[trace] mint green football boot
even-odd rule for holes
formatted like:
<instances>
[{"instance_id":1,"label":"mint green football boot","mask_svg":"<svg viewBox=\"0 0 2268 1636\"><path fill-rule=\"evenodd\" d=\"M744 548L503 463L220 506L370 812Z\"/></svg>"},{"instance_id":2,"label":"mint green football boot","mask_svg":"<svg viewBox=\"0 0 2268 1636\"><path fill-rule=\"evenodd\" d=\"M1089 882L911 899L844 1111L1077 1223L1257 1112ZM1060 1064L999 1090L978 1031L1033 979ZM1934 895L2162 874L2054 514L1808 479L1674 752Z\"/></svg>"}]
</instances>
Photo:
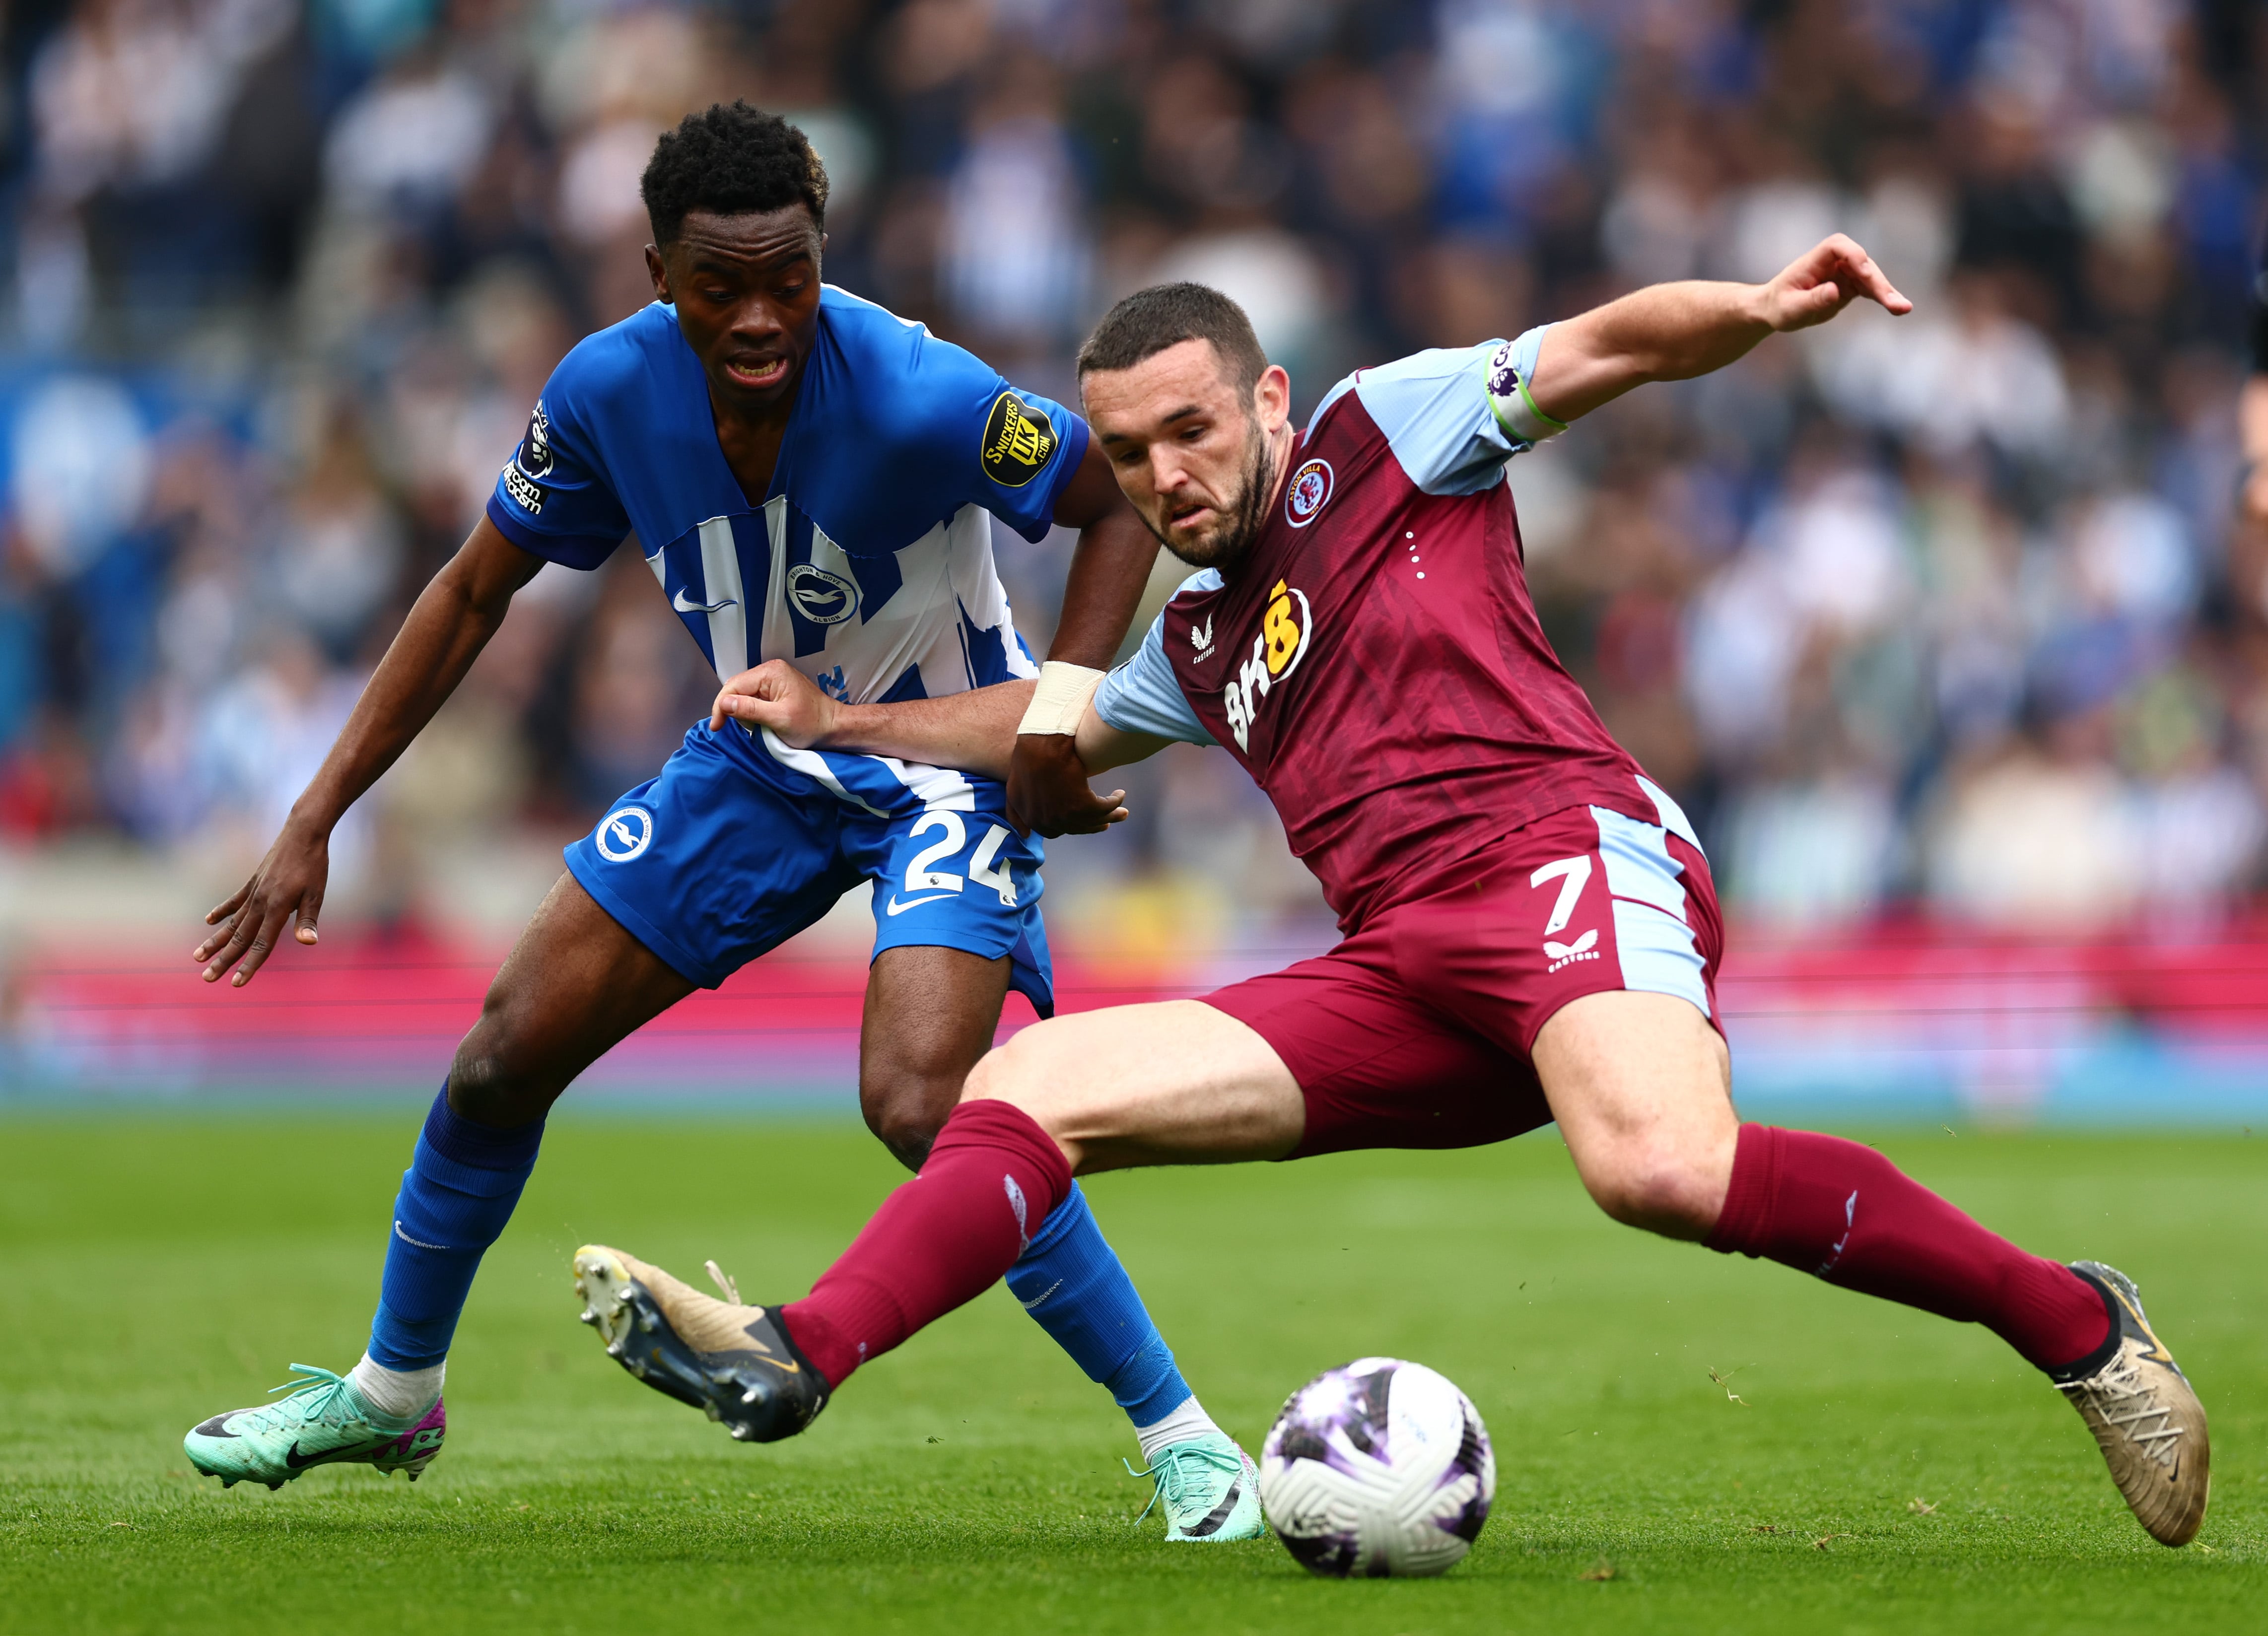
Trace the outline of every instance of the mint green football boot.
<instances>
[{"instance_id":1,"label":"mint green football boot","mask_svg":"<svg viewBox=\"0 0 2268 1636\"><path fill-rule=\"evenodd\" d=\"M385 1416L364 1402L349 1380L320 1367L293 1363L290 1368L303 1378L270 1389L286 1395L276 1402L219 1414L196 1426L184 1437L184 1451L202 1475L220 1478L225 1489L240 1481L261 1482L274 1491L316 1465L365 1463L385 1476L399 1470L414 1482L440 1450L447 1430L444 1403L438 1400L421 1418Z\"/></svg>"},{"instance_id":2,"label":"mint green football boot","mask_svg":"<svg viewBox=\"0 0 2268 1636\"><path fill-rule=\"evenodd\" d=\"M1211 1433L1168 1445L1141 1471L1126 1464L1130 1475L1153 1478L1153 1493L1142 1515L1162 1502L1167 1516L1166 1541L1222 1542L1257 1538L1264 1529L1256 1466L1237 1444L1224 1434Z\"/></svg>"}]
</instances>

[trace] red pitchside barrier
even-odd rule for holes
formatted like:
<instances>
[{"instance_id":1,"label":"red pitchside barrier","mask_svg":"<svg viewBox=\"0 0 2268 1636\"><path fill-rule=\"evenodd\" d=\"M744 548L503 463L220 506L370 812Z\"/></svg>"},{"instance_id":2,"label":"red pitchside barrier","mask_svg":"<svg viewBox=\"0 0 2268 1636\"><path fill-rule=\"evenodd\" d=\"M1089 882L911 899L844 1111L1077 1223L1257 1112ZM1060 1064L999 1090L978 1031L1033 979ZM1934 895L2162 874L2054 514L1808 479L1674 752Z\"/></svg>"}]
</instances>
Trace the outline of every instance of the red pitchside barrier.
<instances>
[{"instance_id":1,"label":"red pitchside barrier","mask_svg":"<svg viewBox=\"0 0 2268 1636\"><path fill-rule=\"evenodd\" d=\"M457 1040L474 1021L499 954L446 944L412 931L284 949L246 991L202 984L188 960L53 947L0 975L0 1089L46 1093L225 1093L293 1088L394 1089L439 1081ZM2152 940L2122 934L2062 940L1992 936L1917 921L1800 942L1734 934L1719 1002L1737 1055L1759 1062L1878 1050L2050 1054L2112 1027L2198 1045L2268 1050L2268 917ZM597 1088L654 1094L837 1095L853 1087L865 966L857 956L801 951L792 943L657 1019L591 1072ZM1212 954L1178 970L1127 965L1096 949L1058 949L1059 1001L1066 1011L1192 993L1312 952L1314 944ZM1004 1034L1030 1021L1028 1006L1012 996Z\"/></svg>"}]
</instances>

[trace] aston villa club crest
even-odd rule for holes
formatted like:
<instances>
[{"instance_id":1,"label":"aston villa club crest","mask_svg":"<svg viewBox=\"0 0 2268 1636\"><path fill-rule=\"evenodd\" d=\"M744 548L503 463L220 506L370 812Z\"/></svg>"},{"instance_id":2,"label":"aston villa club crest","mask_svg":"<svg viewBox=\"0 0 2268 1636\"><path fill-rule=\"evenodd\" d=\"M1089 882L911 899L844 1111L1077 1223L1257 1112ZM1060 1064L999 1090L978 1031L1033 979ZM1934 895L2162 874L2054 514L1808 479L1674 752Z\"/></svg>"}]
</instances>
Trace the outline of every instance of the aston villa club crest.
<instances>
[{"instance_id":1,"label":"aston villa club crest","mask_svg":"<svg viewBox=\"0 0 2268 1636\"><path fill-rule=\"evenodd\" d=\"M1336 481L1331 465L1321 459L1311 459L1297 468L1291 478L1286 498L1286 519L1292 527L1303 527L1310 523L1330 498Z\"/></svg>"}]
</instances>

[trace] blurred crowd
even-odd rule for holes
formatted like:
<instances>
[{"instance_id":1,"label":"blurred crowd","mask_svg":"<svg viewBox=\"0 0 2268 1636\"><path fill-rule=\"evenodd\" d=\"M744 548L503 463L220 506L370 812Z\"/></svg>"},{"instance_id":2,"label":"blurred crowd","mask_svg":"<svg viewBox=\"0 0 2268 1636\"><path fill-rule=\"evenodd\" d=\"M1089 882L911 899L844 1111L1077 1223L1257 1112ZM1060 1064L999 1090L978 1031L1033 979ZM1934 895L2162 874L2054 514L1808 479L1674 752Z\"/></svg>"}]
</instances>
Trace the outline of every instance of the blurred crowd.
<instances>
[{"instance_id":1,"label":"blurred crowd","mask_svg":"<svg viewBox=\"0 0 2268 1636\"><path fill-rule=\"evenodd\" d=\"M2268 547L2235 517L2237 397L2268 107L2268 31L2239 0L20 0L8 8L0 115L0 263L12 270L0 365L0 843L106 836L247 869L323 751L409 601L470 527L551 365L577 338L649 299L637 180L658 130L709 100L741 95L802 125L833 175L826 276L976 349L1021 383L1066 399L1081 331L1116 296L1158 278L1196 277L1239 298L1306 409L1347 368L1499 335L1662 278L1764 278L1830 230L1852 232L1918 306L1907 320L1860 312L1705 380L1634 394L1513 468L1533 582L1552 636L1622 740L1695 814L1736 914L1799 931L1923 909L1992 925L2195 924L2260 886L2268 801ZM559 838L659 765L715 685L632 556L588 576L547 569L452 705L340 843L339 868L384 914L413 912L417 855L470 836ZM1062 844L1050 871L1071 903L1108 903L1116 936L1310 914L1316 900L1263 804L1222 755L1189 749L1130 772L1137 820L1105 840ZM1066 549L998 534L1005 577L1035 649L1049 633Z\"/></svg>"}]
</instances>

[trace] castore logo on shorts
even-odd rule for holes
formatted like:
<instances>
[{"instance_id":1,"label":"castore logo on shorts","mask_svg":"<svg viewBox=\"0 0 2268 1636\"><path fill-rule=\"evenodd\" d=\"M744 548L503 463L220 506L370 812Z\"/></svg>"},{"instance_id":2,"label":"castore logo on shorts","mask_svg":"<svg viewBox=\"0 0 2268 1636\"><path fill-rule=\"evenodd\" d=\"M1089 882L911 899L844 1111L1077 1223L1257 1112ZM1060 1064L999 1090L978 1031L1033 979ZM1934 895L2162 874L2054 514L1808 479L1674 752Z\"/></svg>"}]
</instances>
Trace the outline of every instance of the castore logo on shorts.
<instances>
[{"instance_id":1,"label":"castore logo on shorts","mask_svg":"<svg viewBox=\"0 0 2268 1636\"><path fill-rule=\"evenodd\" d=\"M593 842L601 857L613 863L626 863L640 856L650 845L654 831L654 818L649 810L637 806L624 806L615 809L601 821L593 836Z\"/></svg>"},{"instance_id":2,"label":"castore logo on shorts","mask_svg":"<svg viewBox=\"0 0 2268 1636\"><path fill-rule=\"evenodd\" d=\"M1600 960L1598 928L1587 929L1571 943L1557 941L1557 935L1565 929L1580 904L1582 894L1593 873L1593 861L1587 854L1578 854L1539 867L1531 873L1530 887L1540 890L1556 881L1559 888L1543 929L1542 948L1548 962L1547 973L1556 973L1572 962Z\"/></svg>"},{"instance_id":3,"label":"castore logo on shorts","mask_svg":"<svg viewBox=\"0 0 2268 1636\"><path fill-rule=\"evenodd\" d=\"M1295 669L1310 645L1313 630L1311 611L1306 595L1280 580L1275 585L1251 653L1222 690L1226 712L1239 749L1248 749L1248 734L1261 700Z\"/></svg>"}]
</instances>

